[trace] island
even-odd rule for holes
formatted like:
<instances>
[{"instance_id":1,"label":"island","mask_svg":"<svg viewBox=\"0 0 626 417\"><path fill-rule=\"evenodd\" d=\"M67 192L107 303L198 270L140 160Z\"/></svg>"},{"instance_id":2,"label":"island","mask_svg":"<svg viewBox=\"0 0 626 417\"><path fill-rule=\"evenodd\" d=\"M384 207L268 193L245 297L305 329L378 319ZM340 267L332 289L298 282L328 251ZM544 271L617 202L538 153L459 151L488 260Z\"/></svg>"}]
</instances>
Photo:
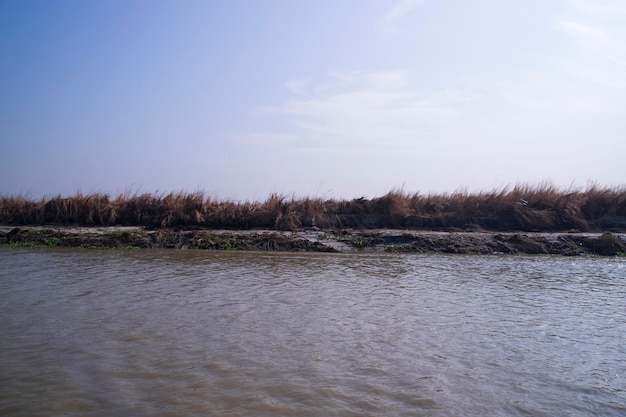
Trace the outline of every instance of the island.
<instances>
[{"instance_id":1,"label":"island","mask_svg":"<svg viewBox=\"0 0 626 417\"><path fill-rule=\"evenodd\" d=\"M381 197L341 200L305 197L299 198L275 194L260 202L240 202L213 198L203 192L121 195L114 198L105 194L80 194L35 200L17 196L0 197L0 245L14 247L139 248L337 252L369 251L397 253L532 254L626 256L626 189L592 186L584 190L564 191L550 185L542 184L537 186L519 186L481 193L422 194L393 190Z\"/></svg>"}]
</instances>

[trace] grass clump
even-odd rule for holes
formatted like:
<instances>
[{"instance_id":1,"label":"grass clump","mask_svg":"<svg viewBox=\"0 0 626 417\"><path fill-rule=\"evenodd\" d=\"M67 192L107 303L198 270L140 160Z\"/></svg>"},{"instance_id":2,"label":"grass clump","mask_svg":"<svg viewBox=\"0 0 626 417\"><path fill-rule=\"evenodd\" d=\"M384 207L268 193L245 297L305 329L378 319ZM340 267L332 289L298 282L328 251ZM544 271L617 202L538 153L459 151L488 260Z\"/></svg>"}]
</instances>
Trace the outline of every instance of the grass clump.
<instances>
[{"instance_id":1,"label":"grass clump","mask_svg":"<svg viewBox=\"0 0 626 417\"><path fill-rule=\"evenodd\" d=\"M593 185L581 190L562 190L548 183L535 185L517 185L496 190L471 193L465 191L437 194L408 193L402 190L393 190L383 196L370 199L363 197L350 200L287 197L280 194L271 194L265 201L243 202L216 199L202 192L124 194L114 197L99 193L85 195L81 193L68 197L59 196L34 200L21 196L0 196L0 225L30 225L127 226L227 229L260 229L293 230L309 227L338 228L472 229L530 231L587 231L626 230L626 188Z\"/></svg>"}]
</instances>

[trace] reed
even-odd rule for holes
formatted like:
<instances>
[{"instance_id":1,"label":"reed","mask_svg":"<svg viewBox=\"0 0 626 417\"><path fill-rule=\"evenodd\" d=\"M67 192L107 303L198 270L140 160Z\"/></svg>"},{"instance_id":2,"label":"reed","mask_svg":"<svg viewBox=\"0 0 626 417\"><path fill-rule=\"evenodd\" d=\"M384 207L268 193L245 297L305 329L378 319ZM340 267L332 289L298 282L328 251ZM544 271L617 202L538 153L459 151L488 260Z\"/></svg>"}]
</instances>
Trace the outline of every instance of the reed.
<instances>
[{"instance_id":1,"label":"reed","mask_svg":"<svg viewBox=\"0 0 626 417\"><path fill-rule=\"evenodd\" d=\"M593 183L585 189L564 190L547 183L533 185L523 184L494 190L471 193L465 190L450 193L432 194L411 193L395 189L380 197L370 199L363 197L350 200L287 197L281 194L271 194L265 201L241 202L216 199L201 191L196 192L124 194L113 197L102 193L82 194L66 197L58 196L33 200L23 196L0 196L0 225L57 225L102 226L127 225L157 227L296 230L305 227L335 228L350 227L370 228L375 227L424 229L469 229L539 231L589 231L626 230L626 187L603 187Z\"/></svg>"}]
</instances>

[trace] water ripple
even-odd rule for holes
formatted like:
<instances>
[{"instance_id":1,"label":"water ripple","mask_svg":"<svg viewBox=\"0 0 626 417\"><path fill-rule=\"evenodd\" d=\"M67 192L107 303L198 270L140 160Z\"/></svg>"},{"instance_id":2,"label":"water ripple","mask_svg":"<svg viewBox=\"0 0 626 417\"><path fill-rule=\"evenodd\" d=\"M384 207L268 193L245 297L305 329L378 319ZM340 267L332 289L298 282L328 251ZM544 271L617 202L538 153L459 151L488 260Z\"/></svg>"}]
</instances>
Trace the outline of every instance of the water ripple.
<instances>
[{"instance_id":1,"label":"water ripple","mask_svg":"<svg viewBox=\"0 0 626 417\"><path fill-rule=\"evenodd\" d=\"M589 258L362 254L337 255L175 251L131 251L29 250L1 249L0 282L0 415L11 415L258 416L451 416L483 416L624 415L626 408L626 352L622 343L626 328L626 271L624 259Z\"/></svg>"}]
</instances>

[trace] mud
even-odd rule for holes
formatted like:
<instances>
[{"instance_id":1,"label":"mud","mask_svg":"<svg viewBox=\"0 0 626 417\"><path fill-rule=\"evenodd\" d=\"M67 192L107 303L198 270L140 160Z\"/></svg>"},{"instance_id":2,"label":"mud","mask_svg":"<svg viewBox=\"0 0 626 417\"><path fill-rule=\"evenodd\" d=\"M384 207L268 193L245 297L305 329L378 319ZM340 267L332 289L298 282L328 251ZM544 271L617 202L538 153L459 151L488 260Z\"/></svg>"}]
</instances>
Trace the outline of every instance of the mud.
<instances>
[{"instance_id":1,"label":"mud","mask_svg":"<svg viewBox=\"0 0 626 417\"><path fill-rule=\"evenodd\" d=\"M230 231L212 230L188 230L169 228L151 230L137 227L82 228L33 227L0 227L0 245L18 247L123 248L161 248L184 249L317 252L383 251L397 253L505 254L545 254L571 256L591 255L608 256L626 256L626 234L598 233L548 233L436 232L387 229L369 230L335 229L322 230L313 228L290 232L265 230Z\"/></svg>"}]
</instances>

